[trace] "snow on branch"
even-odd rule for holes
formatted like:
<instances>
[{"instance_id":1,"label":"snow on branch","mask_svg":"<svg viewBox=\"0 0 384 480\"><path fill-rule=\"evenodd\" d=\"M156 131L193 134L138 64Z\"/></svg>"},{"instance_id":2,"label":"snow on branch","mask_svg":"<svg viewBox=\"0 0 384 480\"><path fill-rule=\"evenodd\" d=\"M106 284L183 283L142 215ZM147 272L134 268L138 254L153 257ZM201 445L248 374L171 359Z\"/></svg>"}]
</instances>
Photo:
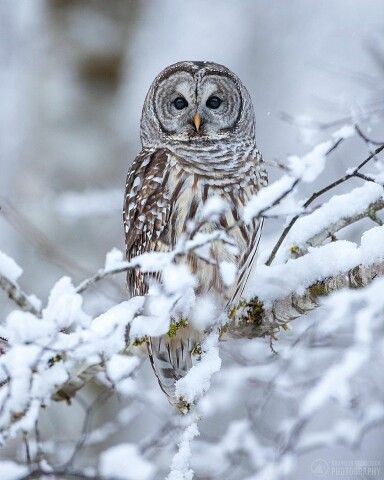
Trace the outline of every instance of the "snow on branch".
<instances>
[{"instance_id":1,"label":"snow on branch","mask_svg":"<svg viewBox=\"0 0 384 480\"><path fill-rule=\"evenodd\" d=\"M319 306L321 298L343 288L361 288L366 286L375 278L384 275L384 227L375 227L363 235L360 248L350 241L338 241L316 248L311 249L308 254L296 259L290 259L286 263L269 266L259 266L256 277L253 281L248 293L248 300L233 309L230 315L231 322L227 325L225 336L245 337L249 338L269 335L273 335L282 328L286 328L288 323Z\"/></svg>"}]
</instances>

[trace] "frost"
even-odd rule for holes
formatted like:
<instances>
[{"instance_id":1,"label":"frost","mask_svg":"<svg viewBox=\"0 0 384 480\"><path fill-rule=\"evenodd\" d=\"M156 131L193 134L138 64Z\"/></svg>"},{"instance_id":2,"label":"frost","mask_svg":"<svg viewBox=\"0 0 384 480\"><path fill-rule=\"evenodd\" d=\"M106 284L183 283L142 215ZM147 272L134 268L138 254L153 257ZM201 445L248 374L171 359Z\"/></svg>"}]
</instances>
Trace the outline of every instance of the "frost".
<instances>
[{"instance_id":1,"label":"frost","mask_svg":"<svg viewBox=\"0 0 384 480\"><path fill-rule=\"evenodd\" d=\"M155 471L154 466L148 461L142 457L136 445L128 443L124 443L110 448L101 454L99 465L99 469L101 474L106 477L110 477L121 480L148 480L152 479Z\"/></svg>"},{"instance_id":2,"label":"frost","mask_svg":"<svg viewBox=\"0 0 384 480\"><path fill-rule=\"evenodd\" d=\"M0 251L0 275L5 277L12 282L16 283L18 279L21 275L23 271L21 267L10 257L4 253Z\"/></svg>"}]
</instances>

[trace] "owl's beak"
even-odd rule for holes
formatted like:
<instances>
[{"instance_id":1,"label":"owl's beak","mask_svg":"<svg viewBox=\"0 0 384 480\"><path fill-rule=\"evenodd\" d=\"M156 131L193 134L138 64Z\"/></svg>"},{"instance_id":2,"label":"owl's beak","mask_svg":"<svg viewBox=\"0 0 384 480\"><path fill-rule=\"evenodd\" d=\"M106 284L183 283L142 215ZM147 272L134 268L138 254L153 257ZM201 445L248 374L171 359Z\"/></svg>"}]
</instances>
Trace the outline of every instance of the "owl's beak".
<instances>
[{"instance_id":1,"label":"owl's beak","mask_svg":"<svg viewBox=\"0 0 384 480\"><path fill-rule=\"evenodd\" d=\"M196 113L193 118L193 123L197 132L199 131L202 121L201 115L198 113Z\"/></svg>"}]
</instances>

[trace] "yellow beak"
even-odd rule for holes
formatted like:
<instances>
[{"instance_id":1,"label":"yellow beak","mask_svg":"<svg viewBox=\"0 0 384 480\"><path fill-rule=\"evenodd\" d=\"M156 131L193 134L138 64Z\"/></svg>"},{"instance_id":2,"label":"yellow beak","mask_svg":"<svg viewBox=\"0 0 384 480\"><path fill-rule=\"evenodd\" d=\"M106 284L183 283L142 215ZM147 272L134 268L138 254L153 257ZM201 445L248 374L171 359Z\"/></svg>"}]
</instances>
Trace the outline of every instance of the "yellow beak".
<instances>
[{"instance_id":1,"label":"yellow beak","mask_svg":"<svg viewBox=\"0 0 384 480\"><path fill-rule=\"evenodd\" d=\"M193 118L193 122L196 130L198 132L201 125L202 121L201 115L198 113L196 113Z\"/></svg>"}]
</instances>

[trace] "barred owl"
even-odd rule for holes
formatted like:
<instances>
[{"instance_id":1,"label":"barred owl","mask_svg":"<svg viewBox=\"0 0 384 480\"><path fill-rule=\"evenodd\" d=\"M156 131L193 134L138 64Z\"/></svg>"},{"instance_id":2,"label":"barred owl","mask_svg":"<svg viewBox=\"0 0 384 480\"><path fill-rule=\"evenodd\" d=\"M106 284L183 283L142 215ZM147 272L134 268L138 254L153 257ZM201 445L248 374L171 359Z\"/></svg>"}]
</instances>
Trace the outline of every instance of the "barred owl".
<instances>
[{"instance_id":1,"label":"barred owl","mask_svg":"<svg viewBox=\"0 0 384 480\"><path fill-rule=\"evenodd\" d=\"M141 134L142 150L133 163L127 177L123 217L125 231L127 260L145 252L171 250L192 220L199 217L203 205L210 196L222 196L231 206L216 225L206 225L206 232L213 228L225 229L240 221L241 209L251 196L267 183L267 177L262 165L262 159L255 142L254 112L249 94L237 76L224 66L212 62L184 61L167 67L154 80L145 99L141 121ZM240 224L229 232L238 246L238 253L230 253L221 244L211 246L211 255L216 262L209 264L190 254L185 260L198 280L197 294L214 294L224 307L233 304L240 298L254 259L260 233L261 225L256 221L249 225ZM172 338L168 335L149 339L147 346L151 363L162 389L174 404L174 382L183 376L193 365L193 352L203 335L189 326L178 330L176 336ZM149 274L131 270L126 278L130 295L145 295L148 291ZM234 286L229 288L224 285L218 266L223 260L237 263L238 275Z\"/></svg>"}]
</instances>

